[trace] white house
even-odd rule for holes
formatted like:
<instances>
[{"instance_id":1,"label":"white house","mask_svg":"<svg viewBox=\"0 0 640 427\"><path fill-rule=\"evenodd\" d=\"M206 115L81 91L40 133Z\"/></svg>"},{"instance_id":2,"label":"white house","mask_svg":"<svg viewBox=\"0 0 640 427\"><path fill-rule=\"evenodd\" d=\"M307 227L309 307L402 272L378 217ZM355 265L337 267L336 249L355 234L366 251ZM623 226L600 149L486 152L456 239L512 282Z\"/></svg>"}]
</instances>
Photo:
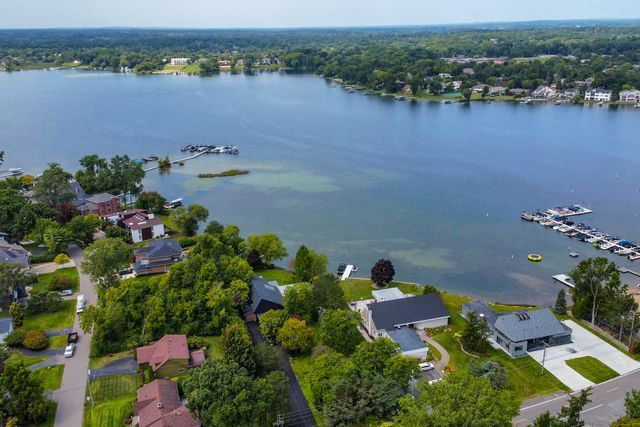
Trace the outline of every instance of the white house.
<instances>
[{"instance_id":1,"label":"white house","mask_svg":"<svg viewBox=\"0 0 640 427\"><path fill-rule=\"evenodd\" d=\"M135 209L123 212L120 215L120 223L130 235L131 239L134 243L138 243L147 240L165 237L165 227L162 221L153 214L141 209Z\"/></svg>"},{"instance_id":2,"label":"white house","mask_svg":"<svg viewBox=\"0 0 640 427\"><path fill-rule=\"evenodd\" d=\"M455 92L456 91L460 89L462 85L462 81L456 81L452 82L452 88Z\"/></svg>"},{"instance_id":3,"label":"white house","mask_svg":"<svg viewBox=\"0 0 640 427\"><path fill-rule=\"evenodd\" d=\"M531 94L532 98L539 99L551 99L556 97L557 96L557 92L555 90L548 86L540 86Z\"/></svg>"},{"instance_id":4,"label":"white house","mask_svg":"<svg viewBox=\"0 0 640 427\"><path fill-rule=\"evenodd\" d=\"M590 89L585 92L585 100L587 101L606 102L610 102L612 99L612 91L604 89L597 88L595 89Z\"/></svg>"},{"instance_id":5,"label":"white house","mask_svg":"<svg viewBox=\"0 0 640 427\"><path fill-rule=\"evenodd\" d=\"M189 63L190 59L188 58L171 58L170 63L174 66L185 66Z\"/></svg>"},{"instance_id":6,"label":"white house","mask_svg":"<svg viewBox=\"0 0 640 427\"><path fill-rule=\"evenodd\" d=\"M634 90L636 89L632 90L626 90L620 91L619 96L619 101L622 103L633 103L635 104L640 103L640 90Z\"/></svg>"},{"instance_id":7,"label":"white house","mask_svg":"<svg viewBox=\"0 0 640 427\"><path fill-rule=\"evenodd\" d=\"M438 76L441 79L451 79L452 77L450 73L439 73Z\"/></svg>"}]
</instances>

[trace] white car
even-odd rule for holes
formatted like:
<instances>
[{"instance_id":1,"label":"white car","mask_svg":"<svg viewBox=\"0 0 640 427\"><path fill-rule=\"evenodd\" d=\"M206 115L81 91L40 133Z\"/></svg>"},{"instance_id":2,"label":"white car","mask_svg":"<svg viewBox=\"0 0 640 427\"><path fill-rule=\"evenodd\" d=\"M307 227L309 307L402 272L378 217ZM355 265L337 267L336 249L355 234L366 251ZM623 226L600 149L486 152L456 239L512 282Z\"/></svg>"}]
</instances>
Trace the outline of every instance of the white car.
<instances>
[{"instance_id":1,"label":"white car","mask_svg":"<svg viewBox=\"0 0 640 427\"><path fill-rule=\"evenodd\" d=\"M73 356L75 349L75 345L74 343L70 343L70 344L66 346L64 353L64 357L67 358L69 358Z\"/></svg>"},{"instance_id":2,"label":"white car","mask_svg":"<svg viewBox=\"0 0 640 427\"><path fill-rule=\"evenodd\" d=\"M434 365L433 364L428 362L424 362L419 364L419 367L422 373L423 372L429 371L434 369Z\"/></svg>"},{"instance_id":3,"label":"white car","mask_svg":"<svg viewBox=\"0 0 640 427\"><path fill-rule=\"evenodd\" d=\"M69 289L67 289L59 292L59 295L63 297L68 296L74 295L73 294L73 290Z\"/></svg>"}]
</instances>

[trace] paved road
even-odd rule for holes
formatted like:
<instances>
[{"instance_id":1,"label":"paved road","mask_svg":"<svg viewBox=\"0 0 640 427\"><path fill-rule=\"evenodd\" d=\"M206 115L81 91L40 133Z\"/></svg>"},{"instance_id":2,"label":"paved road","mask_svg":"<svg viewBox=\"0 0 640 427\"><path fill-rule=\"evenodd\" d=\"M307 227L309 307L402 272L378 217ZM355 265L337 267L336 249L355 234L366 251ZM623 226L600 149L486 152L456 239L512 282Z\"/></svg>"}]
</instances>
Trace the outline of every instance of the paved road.
<instances>
[{"instance_id":1,"label":"paved road","mask_svg":"<svg viewBox=\"0 0 640 427\"><path fill-rule=\"evenodd\" d=\"M65 368L63 375L61 388L53 393L53 397L58 403L54 426L59 427L82 426L89 358L91 334L86 334L79 328L77 315L74 324L74 330L79 333L79 340L73 357L64 359ZM94 289L93 284L88 276L79 271L80 283L80 293L84 294L87 305L95 305L97 301L97 296ZM83 257L83 252L80 248L73 246L69 252L76 265L80 267Z\"/></svg>"},{"instance_id":2,"label":"paved road","mask_svg":"<svg viewBox=\"0 0 640 427\"><path fill-rule=\"evenodd\" d=\"M289 427L316 427L315 419L301 388L297 378L292 368L286 351L282 348L278 348L281 355L281 366L289 381L289 400L291 411L289 414L284 414L284 426ZM254 346L265 341L259 330L257 322L249 321L247 324Z\"/></svg>"},{"instance_id":3,"label":"paved road","mask_svg":"<svg viewBox=\"0 0 640 427\"><path fill-rule=\"evenodd\" d=\"M91 380L115 375L136 374L138 369L138 365L133 357L125 357L127 358L118 359L113 361L101 368L92 370L91 373Z\"/></svg>"},{"instance_id":4,"label":"paved road","mask_svg":"<svg viewBox=\"0 0 640 427\"><path fill-rule=\"evenodd\" d=\"M582 412L582 418L589 427L607 426L616 419L624 415L625 410L624 405L625 392L635 388L640 390L640 369L594 386L590 397L591 401ZM555 415L569 399L568 394L539 402L526 401L520 409L520 413L513 422L518 426L525 426L530 423L539 415L548 410Z\"/></svg>"}]
</instances>

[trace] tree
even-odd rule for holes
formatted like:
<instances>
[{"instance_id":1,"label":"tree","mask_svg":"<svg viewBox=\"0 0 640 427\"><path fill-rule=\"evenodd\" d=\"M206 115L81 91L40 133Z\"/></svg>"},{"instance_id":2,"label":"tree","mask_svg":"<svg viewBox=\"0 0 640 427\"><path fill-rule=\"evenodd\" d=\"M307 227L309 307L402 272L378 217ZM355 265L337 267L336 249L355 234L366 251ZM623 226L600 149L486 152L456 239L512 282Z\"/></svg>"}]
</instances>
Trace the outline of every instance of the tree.
<instances>
[{"instance_id":1,"label":"tree","mask_svg":"<svg viewBox=\"0 0 640 427\"><path fill-rule=\"evenodd\" d=\"M130 236L128 232L124 229L115 225L109 225L104 229L105 237L110 238L116 238L125 241L130 242Z\"/></svg>"},{"instance_id":2,"label":"tree","mask_svg":"<svg viewBox=\"0 0 640 427\"><path fill-rule=\"evenodd\" d=\"M578 395L572 395L567 405L562 407L559 414L559 419L564 424L560 424L564 427L581 427L586 424L580 419L580 415L584 407L592 401L589 398L592 388L588 386L588 388L581 390Z\"/></svg>"},{"instance_id":3,"label":"tree","mask_svg":"<svg viewBox=\"0 0 640 427\"><path fill-rule=\"evenodd\" d=\"M219 222L215 220L211 220L213 221L210 221L206 228L205 227L204 233L209 234L216 236L217 236L221 235L224 231L224 225Z\"/></svg>"},{"instance_id":4,"label":"tree","mask_svg":"<svg viewBox=\"0 0 640 427\"><path fill-rule=\"evenodd\" d=\"M305 353L311 349L313 345L313 330L308 326L304 320L300 320L293 318L289 318L284 324L278 333L277 338L278 342L287 350L299 353Z\"/></svg>"},{"instance_id":5,"label":"tree","mask_svg":"<svg viewBox=\"0 0 640 427\"><path fill-rule=\"evenodd\" d=\"M277 348L267 342L256 345L254 350L254 354L257 367L261 374L264 375L276 370L281 370L281 358L280 353Z\"/></svg>"},{"instance_id":6,"label":"tree","mask_svg":"<svg viewBox=\"0 0 640 427\"><path fill-rule=\"evenodd\" d=\"M197 204L191 204L188 208L180 207L171 212L171 216L174 220L181 234L188 237L196 234L199 222L204 222L209 215L209 211L201 205Z\"/></svg>"},{"instance_id":7,"label":"tree","mask_svg":"<svg viewBox=\"0 0 640 427\"><path fill-rule=\"evenodd\" d=\"M385 337L377 339L371 342L366 341L359 344L353 354L352 359L357 369L362 372L374 374L382 374L389 360L394 356L399 353L399 345L394 342L390 339Z\"/></svg>"},{"instance_id":8,"label":"tree","mask_svg":"<svg viewBox=\"0 0 640 427\"><path fill-rule=\"evenodd\" d=\"M68 181L72 179L72 175L67 172L57 163L50 163L48 168L38 177L34 183L33 193L35 199L42 202L52 208L57 208L62 204L70 202L75 198Z\"/></svg>"},{"instance_id":9,"label":"tree","mask_svg":"<svg viewBox=\"0 0 640 427\"><path fill-rule=\"evenodd\" d=\"M101 223L100 217L96 215L82 215L73 217L66 226L70 232L72 237L83 245L87 245L93 242L94 238L94 234Z\"/></svg>"},{"instance_id":10,"label":"tree","mask_svg":"<svg viewBox=\"0 0 640 427\"><path fill-rule=\"evenodd\" d=\"M362 337L358 328L360 319L358 313L348 309L324 310L322 314L320 326L322 342L330 347L343 354L347 355L351 354L362 339Z\"/></svg>"},{"instance_id":11,"label":"tree","mask_svg":"<svg viewBox=\"0 0 640 427\"><path fill-rule=\"evenodd\" d=\"M69 245L73 242L73 236L70 229L62 226L59 223L55 222L49 225L44 231L43 236L45 245L50 252L55 253L59 253L65 251Z\"/></svg>"},{"instance_id":12,"label":"tree","mask_svg":"<svg viewBox=\"0 0 640 427\"><path fill-rule=\"evenodd\" d=\"M42 350L49 345L49 340L47 336L44 331L40 330L31 330L25 333L23 340L22 345L26 348L30 350L36 350L34 351Z\"/></svg>"},{"instance_id":13,"label":"tree","mask_svg":"<svg viewBox=\"0 0 640 427\"><path fill-rule=\"evenodd\" d=\"M487 379L460 372L454 372L447 375L443 380L430 385L426 382L422 382L417 386L418 395L415 399L408 395L400 399L400 409L395 421L400 426L414 426L418 425L450 427L465 426L511 426L511 421L519 412L519 402L511 391L501 391L493 389Z\"/></svg>"},{"instance_id":14,"label":"tree","mask_svg":"<svg viewBox=\"0 0 640 427\"><path fill-rule=\"evenodd\" d=\"M26 309L28 313L33 314L48 312L54 312L59 311L62 307L62 299L58 293L46 290L32 290L30 298Z\"/></svg>"},{"instance_id":15,"label":"tree","mask_svg":"<svg viewBox=\"0 0 640 427\"><path fill-rule=\"evenodd\" d=\"M317 308L330 309L338 309L347 308L347 304L344 295L344 291L340 285L338 279L334 276L327 273L314 280L312 284L313 288L313 293L315 305Z\"/></svg>"},{"instance_id":16,"label":"tree","mask_svg":"<svg viewBox=\"0 0 640 427\"><path fill-rule=\"evenodd\" d=\"M278 332L282 327L286 321L289 317L285 310L269 310L261 316L259 325L261 333L269 342L275 342L277 337Z\"/></svg>"},{"instance_id":17,"label":"tree","mask_svg":"<svg viewBox=\"0 0 640 427\"><path fill-rule=\"evenodd\" d=\"M488 325L485 319L480 317L474 312L470 312L468 315L467 322L461 336L461 342L465 350L482 354L487 353L491 347L489 342L490 330Z\"/></svg>"},{"instance_id":18,"label":"tree","mask_svg":"<svg viewBox=\"0 0 640 427\"><path fill-rule=\"evenodd\" d=\"M380 259L376 263L371 270L371 280L379 287L385 287L392 281L395 274L394 267L390 260Z\"/></svg>"},{"instance_id":19,"label":"tree","mask_svg":"<svg viewBox=\"0 0 640 427\"><path fill-rule=\"evenodd\" d=\"M620 280L619 273L615 264L610 262L605 258L599 257L594 259L591 258L581 261L578 265L570 274L575 284L573 291L573 296L574 306L573 313L578 317L585 317L589 316L592 324L595 324L597 316L609 289L620 286Z\"/></svg>"},{"instance_id":20,"label":"tree","mask_svg":"<svg viewBox=\"0 0 640 427\"><path fill-rule=\"evenodd\" d=\"M438 293L438 292L437 288L432 285L428 284L425 284L423 287L423 292L421 293L425 294Z\"/></svg>"},{"instance_id":21,"label":"tree","mask_svg":"<svg viewBox=\"0 0 640 427\"><path fill-rule=\"evenodd\" d=\"M625 398L625 402L626 416L631 419L640 419L640 390L634 389L626 393Z\"/></svg>"},{"instance_id":22,"label":"tree","mask_svg":"<svg viewBox=\"0 0 640 427\"><path fill-rule=\"evenodd\" d=\"M317 253L314 251L309 249L302 245L298 250L294 262L294 267L296 278L301 281L309 281L325 273L327 268L328 262L326 255Z\"/></svg>"},{"instance_id":23,"label":"tree","mask_svg":"<svg viewBox=\"0 0 640 427\"><path fill-rule=\"evenodd\" d=\"M157 214L162 214L164 211L164 204L166 203L166 199L157 192L141 192L136 200L135 207L139 209L143 209L147 210L152 213Z\"/></svg>"},{"instance_id":24,"label":"tree","mask_svg":"<svg viewBox=\"0 0 640 427\"><path fill-rule=\"evenodd\" d=\"M314 301L313 288L311 284L303 282L289 286L285 289L284 296L284 307L289 315L297 315L308 321L311 321L314 315L315 307Z\"/></svg>"},{"instance_id":25,"label":"tree","mask_svg":"<svg viewBox=\"0 0 640 427\"><path fill-rule=\"evenodd\" d=\"M30 272L22 267L20 264L8 262L9 263L0 263L0 295L5 296L10 295L14 290L23 288L33 283L34 279L34 275Z\"/></svg>"},{"instance_id":26,"label":"tree","mask_svg":"<svg viewBox=\"0 0 640 427\"><path fill-rule=\"evenodd\" d=\"M79 170L75 173L75 179L88 194L92 194L106 189L105 185L110 178L110 171L107 161L96 154L90 154L81 158L79 162L83 169Z\"/></svg>"},{"instance_id":27,"label":"tree","mask_svg":"<svg viewBox=\"0 0 640 427\"><path fill-rule=\"evenodd\" d=\"M252 235L248 236L248 249L257 251L262 257L263 264L272 265L275 261L288 256L286 248L284 244L278 236L272 233L267 233L260 235Z\"/></svg>"},{"instance_id":28,"label":"tree","mask_svg":"<svg viewBox=\"0 0 640 427\"><path fill-rule=\"evenodd\" d=\"M214 58L208 58L199 62L199 68L201 76L207 76L219 73L219 66L218 61Z\"/></svg>"},{"instance_id":29,"label":"tree","mask_svg":"<svg viewBox=\"0 0 640 427\"><path fill-rule=\"evenodd\" d=\"M59 253L54 259L54 262L58 265L63 265L67 264L71 262L71 258L67 254L63 253ZM65 277L66 279L66 276L59 276L59 278Z\"/></svg>"},{"instance_id":30,"label":"tree","mask_svg":"<svg viewBox=\"0 0 640 427\"><path fill-rule=\"evenodd\" d=\"M413 358L404 356L400 354L396 354L387 360L383 372L384 376L393 380L397 387L401 389L407 389L411 380L418 377L420 371L417 360Z\"/></svg>"},{"instance_id":31,"label":"tree","mask_svg":"<svg viewBox=\"0 0 640 427\"><path fill-rule=\"evenodd\" d=\"M16 302L12 302L9 308L9 313L13 320L13 324L15 328L19 328L23 325L24 321L24 310L21 305Z\"/></svg>"},{"instance_id":32,"label":"tree","mask_svg":"<svg viewBox=\"0 0 640 427\"><path fill-rule=\"evenodd\" d=\"M114 156L110 161L109 165L111 181L109 186L113 190L118 190L125 194L130 193L136 195L140 193L142 189L142 181L145 175L145 173L140 164L139 164L132 160L126 155L122 156Z\"/></svg>"},{"instance_id":33,"label":"tree","mask_svg":"<svg viewBox=\"0 0 640 427\"><path fill-rule=\"evenodd\" d=\"M255 368L255 362L253 358L253 345L248 331L244 323L234 323L224 329L221 339L221 346L223 355L226 360L230 362L234 362L244 368L250 373L254 372Z\"/></svg>"},{"instance_id":34,"label":"tree","mask_svg":"<svg viewBox=\"0 0 640 427\"><path fill-rule=\"evenodd\" d=\"M470 372L474 375L480 377L484 377L488 379L494 389L499 390L505 389L508 383L508 378L502 365L498 362L490 360L483 363L472 362L470 366Z\"/></svg>"},{"instance_id":35,"label":"tree","mask_svg":"<svg viewBox=\"0 0 640 427\"><path fill-rule=\"evenodd\" d=\"M259 269L263 267L262 255L255 249L251 249L247 254L247 261L250 266L255 270L255 269Z\"/></svg>"},{"instance_id":36,"label":"tree","mask_svg":"<svg viewBox=\"0 0 640 427\"><path fill-rule=\"evenodd\" d=\"M471 100L472 92L469 88L467 88L462 90L462 95L464 99L465 104L469 104L470 100Z\"/></svg>"},{"instance_id":37,"label":"tree","mask_svg":"<svg viewBox=\"0 0 640 427\"><path fill-rule=\"evenodd\" d=\"M554 308L557 314L566 314L567 312L567 307L565 293L564 289L561 289L558 294Z\"/></svg>"},{"instance_id":38,"label":"tree","mask_svg":"<svg viewBox=\"0 0 640 427\"><path fill-rule=\"evenodd\" d=\"M132 248L120 239L107 238L93 243L86 248L84 255L84 259L81 265L82 270L92 278L95 282L104 287L112 286L119 282L118 271L128 265L132 255Z\"/></svg>"},{"instance_id":39,"label":"tree","mask_svg":"<svg viewBox=\"0 0 640 427\"><path fill-rule=\"evenodd\" d=\"M42 385L37 377L33 376L30 371L26 368L22 362L7 364L0 376L0 390L2 390L2 401L3 415L17 417L21 424L38 424L44 421L52 411L54 407L53 402L44 397Z\"/></svg>"}]
</instances>

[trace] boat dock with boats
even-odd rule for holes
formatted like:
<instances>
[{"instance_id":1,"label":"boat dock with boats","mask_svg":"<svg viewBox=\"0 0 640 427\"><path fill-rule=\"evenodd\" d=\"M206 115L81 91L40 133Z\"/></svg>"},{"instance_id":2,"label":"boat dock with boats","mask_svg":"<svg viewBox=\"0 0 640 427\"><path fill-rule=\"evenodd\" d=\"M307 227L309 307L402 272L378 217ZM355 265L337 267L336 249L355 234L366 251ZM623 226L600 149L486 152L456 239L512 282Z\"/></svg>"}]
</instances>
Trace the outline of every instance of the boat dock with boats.
<instances>
[{"instance_id":1,"label":"boat dock with boats","mask_svg":"<svg viewBox=\"0 0 640 427\"><path fill-rule=\"evenodd\" d=\"M2 171L0 171L0 178L4 178L11 177L19 176L23 174L23 169L21 168L10 168L10 169Z\"/></svg>"},{"instance_id":2,"label":"boat dock with boats","mask_svg":"<svg viewBox=\"0 0 640 427\"><path fill-rule=\"evenodd\" d=\"M574 205L565 207L559 207L542 211L540 210L533 212L521 212L521 219L531 222L536 222L546 227L562 233L569 237L591 244L594 247L601 250L606 250L616 255L625 256L631 261L640 260L640 246L634 242L609 234L603 232L595 228L582 223L575 224L572 217L591 213L594 211L579 205Z\"/></svg>"},{"instance_id":3,"label":"boat dock with boats","mask_svg":"<svg viewBox=\"0 0 640 427\"><path fill-rule=\"evenodd\" d=\"M239 149L237 146L229 145L222 146L210 145L199 144L193 145L189 144L181 147L180 150L183 152L189 152L193 153L200 152L208 154L239 154Z\"/></svg>"}]
</instances>

